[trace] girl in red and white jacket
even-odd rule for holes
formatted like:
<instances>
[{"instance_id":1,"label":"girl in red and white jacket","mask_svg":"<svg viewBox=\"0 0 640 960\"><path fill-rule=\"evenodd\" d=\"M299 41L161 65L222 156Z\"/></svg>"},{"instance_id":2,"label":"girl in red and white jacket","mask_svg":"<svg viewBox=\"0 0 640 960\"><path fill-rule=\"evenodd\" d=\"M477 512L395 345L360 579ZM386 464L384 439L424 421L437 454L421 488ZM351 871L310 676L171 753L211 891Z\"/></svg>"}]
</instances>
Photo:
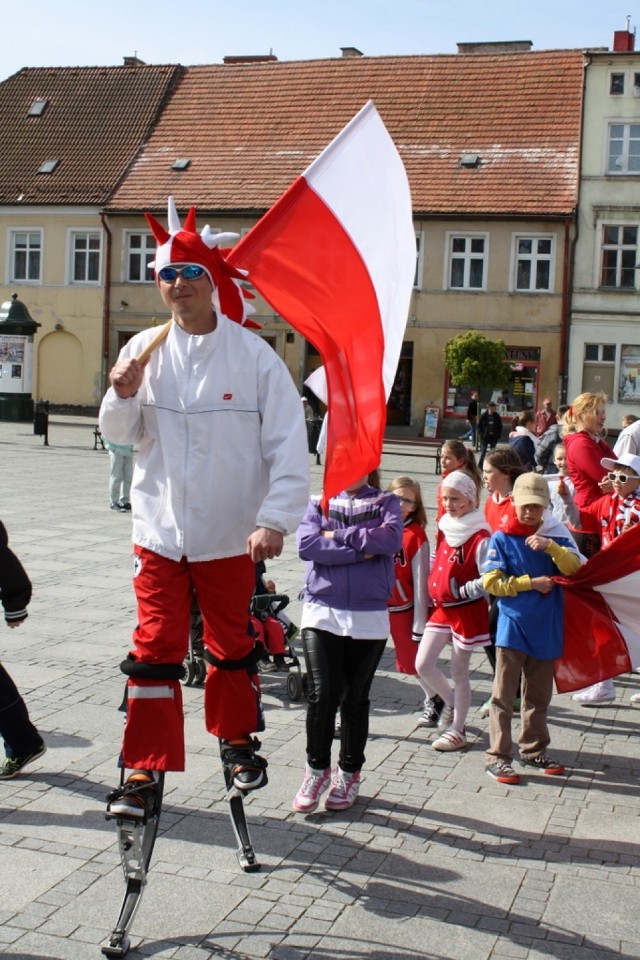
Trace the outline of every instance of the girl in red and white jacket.
<instances>
[{"instance_id":1,"label":"girl in red and white jacket","mask_svg":"<svg viewBox=\"0 0 640 960\"><path fill-rule=\"evenodd\" d=\"M430 573L429 587L434 609L426 626L416 659L416 668L421 679L446 702L437 726L444 732L431 744L438 751L452 751L466 748L465 722L471 700L469 665L472 651L489 645L488 603L482 584L481 574L489 541L490 529L478 507L477 489L473 478L463 471L454 471L442 481L442 499L446 512L438 524L442 535ZM452 686L438 665L438 658L450 641Z\"/></svg>"},{"instance_id":2,"label":"girl in red and white jacket","mask_svg":"<svg viewBox=\"0 0 640 960\"><path fill-rule=\"evenodd\" d=\"M399 499L403 522L402 546L394 558L394 586L389 602L390 630L396 653L396 669L401 673L417 676L415 665L416 654L426 623L431 604L428 587L430 547L426 532L427 517L422 499L420 483L406 476L401 476L394 479L387 489ZM424 708L418 722L419 726L436 727L444 702L417 677L425 693Z\"/></svg>"}]
</instances>

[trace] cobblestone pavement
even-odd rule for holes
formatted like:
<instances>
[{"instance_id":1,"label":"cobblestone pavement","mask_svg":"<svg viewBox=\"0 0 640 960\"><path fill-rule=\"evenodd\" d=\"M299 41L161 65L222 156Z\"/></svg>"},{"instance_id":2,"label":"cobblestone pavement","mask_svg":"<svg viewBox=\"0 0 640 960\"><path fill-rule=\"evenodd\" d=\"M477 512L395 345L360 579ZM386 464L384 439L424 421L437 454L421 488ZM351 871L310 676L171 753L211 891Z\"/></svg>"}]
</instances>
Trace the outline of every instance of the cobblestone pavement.
<instances>
[{"instance_id":1,"label":"cobblestone pavement","mask_svg":"<svg viewBox=\"0 0 640 960\"><path fill-rule=\"evenodd\" d=\"M431 747L432 732L416 727L420 698L415 680L396 675L389 647L372 690L371 734L361 794L351 811L293 815L290 802L299 785L304 756L304 701L290 702L281 673L263 677L268 728L263 749L269 760L270 784L245 803L253 841L263 869L246 875L238 868L216 745L202 728L202 689L185 687L188 772L167 775L164 812L147 889L133 927L133 944L140 956L196 960L269 957L275 960L415 960L470 960L640 957L639 871L638 718L628 696L640 687L640 676L620 678L615 705L590 711L573 704L569 696L555 696L551 710L553 754L567 764L567 776L530 775L514 788L497 784L483 773L488 724L476 712L491 690L487 662L481 653L472 659L473 700L468 752L438 755ZM117 665L126 651L135 615L130 579L130 517L108 510L106 452L92 450L94 421L53 416L46 448L28 424L0 423L0 454L4 494L1 518L36 587L28 621L18 630L3 629L0 650L50 748L47 754L20 777L0 784L0 957L72 960L96 957L116 918L124 887L113 825L104 820L104 796L117 779L116 762L123 716L117 711L124 687ZM437 482L431 461L407 446L387 443L382 467L385 482L405 471L423 481L427 503L433 504ZM290 538L284 556L268 568L279 589L296 597L302 571ZM313 490L320 489L320 469L313 465ZM288 611L295 621L300 606L294 599Z\"/></svg>"}]
</instances>

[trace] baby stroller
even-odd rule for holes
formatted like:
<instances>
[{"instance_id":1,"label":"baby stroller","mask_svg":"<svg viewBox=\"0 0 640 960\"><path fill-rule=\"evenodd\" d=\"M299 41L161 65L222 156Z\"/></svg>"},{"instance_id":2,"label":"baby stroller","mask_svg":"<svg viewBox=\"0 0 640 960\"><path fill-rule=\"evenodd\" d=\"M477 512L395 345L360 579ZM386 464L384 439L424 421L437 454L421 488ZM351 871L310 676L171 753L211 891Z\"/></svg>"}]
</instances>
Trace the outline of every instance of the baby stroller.
<instances>
[{"instance_id":1,"label":"baby stroller","mask_svg":"<svg viewBox=\"0 0 640 960\"><path fill-rule=\"evenodd\" d=\"M256 587L249 606L249 619L256 638L262 641L266 651L258 664L260 674L285 673L287 693L291 701L299 701L306 690L306 678L302 675L300 662L291 644L298 633L298 627L282 612L289 603L289 596L282 594L276 594L273 582L264 580L265 564L260 562L256 567ZM202 684L206 676L206 662L204 658L203 627L202 617L194 594L191 612L188 653L183 663L184 670L183 683L188 686Z\"/></svg>"}]
</instances>

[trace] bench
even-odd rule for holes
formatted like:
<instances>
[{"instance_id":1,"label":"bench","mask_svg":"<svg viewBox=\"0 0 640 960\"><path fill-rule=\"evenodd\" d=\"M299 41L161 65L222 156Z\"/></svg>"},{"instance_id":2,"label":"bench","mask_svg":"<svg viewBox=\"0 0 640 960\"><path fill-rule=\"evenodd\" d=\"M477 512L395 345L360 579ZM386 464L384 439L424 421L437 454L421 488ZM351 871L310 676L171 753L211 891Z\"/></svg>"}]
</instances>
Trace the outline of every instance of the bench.
<instances>
[{"instance_id":1,"label":"bench","mask_svg":"<svg viewBox=\"0 0 640 960\"><path fill-rule=\"evenodd\" d=\"M395 437L387 437L384 442L386 447L389 445L396 445L402 447L402 456L419 457L431 459L435 459L434 470L434 474L437 476L441 475L441 460L442 440L419 437L415 438Z\"/></svg>"},{"instance_id":2,"label":"bench","mask_svg":"<svg viewBox=\"0 0 640 960\"><path fill-rule=\"evenodd\" d=\"M106 449L104 440L98 425L96 425L93 431L94 443L93 450L98 450L98 443L104 451Z\"/></svg>"}]
</instances>

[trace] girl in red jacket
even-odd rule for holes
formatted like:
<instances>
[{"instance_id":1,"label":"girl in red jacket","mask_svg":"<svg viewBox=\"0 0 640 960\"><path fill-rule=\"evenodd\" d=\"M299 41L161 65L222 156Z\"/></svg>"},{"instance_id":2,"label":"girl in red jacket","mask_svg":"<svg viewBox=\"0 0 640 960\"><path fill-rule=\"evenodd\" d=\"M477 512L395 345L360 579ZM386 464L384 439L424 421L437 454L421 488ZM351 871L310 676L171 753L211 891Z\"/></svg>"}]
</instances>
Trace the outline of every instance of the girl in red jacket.
<instances>
[{"instance_id":1,"label":"girl in red jacket","mask_svg":"<svg viewBox=\"0 0 640 960\"><path fill-rule=\"evenodd\" d=\"M446 702L438 724L442 732L432 745L438 751L452 751L466 748L465 722L471 700L469 665L472 651L489 644L488 602L482 584L481 571L485 560L490 531L482 513L478 508L478 496L474 479L463 471L454 471L442 481L442 498L446 513L438 523L442 536L429 577L429 587L434 609L426 626L416 659L416 669L423 682ZM438 660L447 643L451 643L451 668L452 686L438 665Z\"/></svg>"},{"instance_id":2,"label":"girl in red jacket","mask_svg":"<svg viewBox=\"0 0 640 960\"><path fill-rule=\"evenodd\" d=\"M430 548L425 528L427 519L422 499L420 483L406 476L401 476L394 479L387 489L399 499L403 522L403 537L401 550L394 556L394 588L389 600L390 630L396 653L396 669L401 673L417 676L415 662L418 645L422 637L431 604L428 586ZM436 727L444 704L441 698L428 689L418 677L425 694L424 709L418 721L419 726Z\"/></svg>"}]
</instances>

